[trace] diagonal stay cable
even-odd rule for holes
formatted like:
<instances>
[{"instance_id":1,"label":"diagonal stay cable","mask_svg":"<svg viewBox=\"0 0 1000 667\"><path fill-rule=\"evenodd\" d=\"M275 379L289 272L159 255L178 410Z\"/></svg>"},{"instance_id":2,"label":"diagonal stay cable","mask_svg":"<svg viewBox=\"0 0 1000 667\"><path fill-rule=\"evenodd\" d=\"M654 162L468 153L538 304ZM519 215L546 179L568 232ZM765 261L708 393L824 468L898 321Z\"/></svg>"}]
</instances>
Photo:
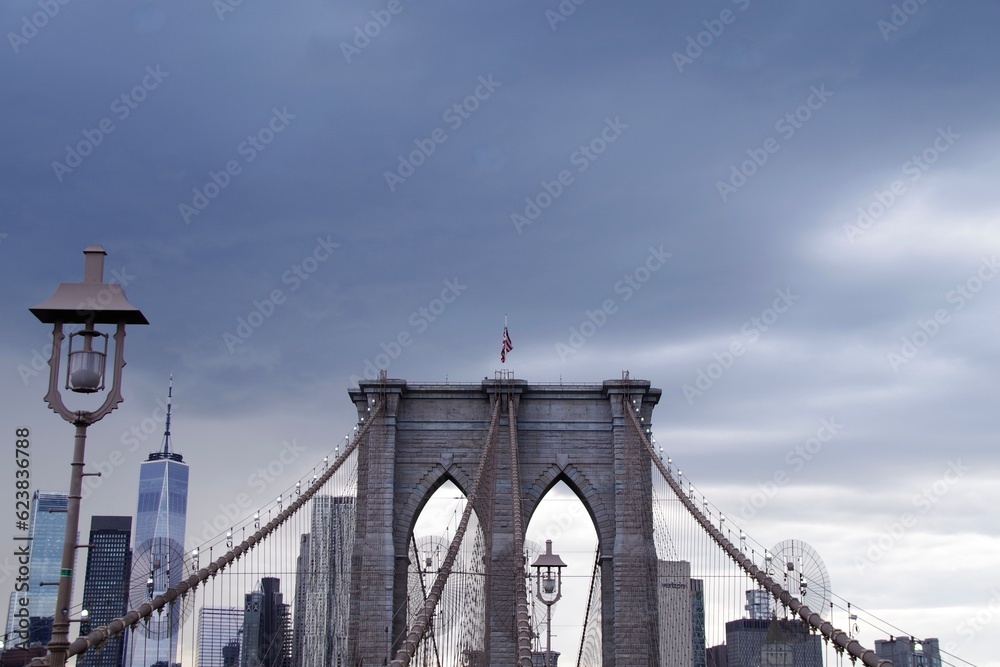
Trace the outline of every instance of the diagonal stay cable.
<instances>
[{"instance_id":1,"label":"diagonal stay cable","mask_svg":"<svg viewBox=\"0 0 1000 667\"><path fill-rule=\"evenodd\" d=\"M410 539L414 557L414 562L416 563L417 575L420 585L422 601L426 601L427 597L427 592L424 577L425 572L421 564L420 554L417 548L415 536L412 533ZM434 653L436 659L437 667L441 667L440 660L440 655L438 650L436 638L433 631L431 637Z\"/></svg>"},{"instance_id":2,"label":"diagonal stay cable","mask_svg":"<svg viewBox=\"0 0 1000 667\"><path fill-rule=\"evenodd\" d=\"M629 395L623 395L624 409L654 463L675 494L687 510L723 551L773 595L800 617L810 626L818 631L839 649L846 650L852 660L859 659L868 667L891 667L893 662L879 659L874 651L866 648L842 630L836 628L828 621L824 621L819 614L810 609L759 568L737 547L725 537L697 507L678 484L659 458L642 429Z\"/></svg>"},{"instance_id":3,"label":"diagonal stay cable","mask_svg":"<svg viewBox=\"0 0 1000 667\"><path fill-rule=\"evenodd\" d=\"M513 552L516 564L514 585L516 606L517 640L517 667L532 667L531 630L527 602L526 588L523 582L524 565L524 540L522 506L520 490L520 479L515 402L512 398L508 398L508 416L511 474L511 495L513 519Z\"/></svg>"},{"instance_id":4,"label":"diagonal stay cable","mask_svg":"<svg viewBox=\"0 0 1000 667\"><path fill-rule=\"evenodd\" d=\"M161 609L178 598L197 588L197 586L222 571L235 560L261 542L310 500L339 469L366 436L373 423L380 421L384 407L384 398L380 398L373 411L351 443L329 468L312 483L296 500L253 535L195 574L135 609L103 626L98 627L86 636L76 639L69 647L67 657L81 654L115 636Z\"/></svg>"},{"instance_id":5,"label":"diagonal stay cable","mask_svg":"<svg viewBox=\"0 0 1000 667\"><path fill-rule=\"evenodd\" d=\"M407 667L427 629L430 620L439 601L462 542L475 504L478 498L481 480L493 446L499 417L500 402L499 395L494 404L493 411L485 443L461 519L444 561L439 570L426 600L407 636L391 663L391 667Z\"/></svg>"},{"instance_id":6,"label":"diagonal stay cable","mask_svg":"<svg viewBox=\"0 0 1000 667\"><path fill-rule=\"evenodd\" d=\"M596 585L599 571L601 555L599 549L595 556L594 568L591 579L587 605L584 620L583 630L581 637L577 661L577 667L581 667L583 658L584 646L587 638L586 634L590 625Z\"/></svg>"}]
</instances>

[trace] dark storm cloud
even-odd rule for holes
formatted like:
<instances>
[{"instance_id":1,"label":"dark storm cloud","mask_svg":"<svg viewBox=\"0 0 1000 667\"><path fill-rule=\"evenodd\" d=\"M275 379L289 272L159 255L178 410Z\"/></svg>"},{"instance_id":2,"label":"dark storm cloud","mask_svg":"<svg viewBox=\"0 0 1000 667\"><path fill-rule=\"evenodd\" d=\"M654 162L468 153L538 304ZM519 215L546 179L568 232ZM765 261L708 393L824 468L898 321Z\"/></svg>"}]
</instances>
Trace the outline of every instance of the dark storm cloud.
<instances>
[{"instance_id":1,"label":"dark storm cloud","mask_svg":"<svg viewBox=\"0 0 1000 667\"><path fill-rule=\"evenodd\" d=\"M65 3L15 49L7 32L20 35L41 5L19 0L0 8L3 103L0 242L7 371L2 395L44 420L41 375L21 379L48 336L26 311L62 282L79 280L81 248L101 242L109 252L107 269L128 276L127 293L153 323L129 333L127 422L149 414L171 369L178 374L194 440L234 438L266 458L279 437L298 436L319 452L355 419L344 389L372 363L409 380L475 381L495 368L503 314L509 314L515 372L533 381L600 381L629 369L665 391L655 419L660 440L703 486L715 486L736 512L740 502L828 417L845 427L754 520L754 527L811 530L799 498L815 498L832 520L858 521L873 535L953 456L975 465L967 486L919 525L931 540L947 535L949 517L973 532L990 500L982 482L997 475L990 388L995 384L998 281L984 280L959 309L955 294L996 251L997 7L990 3L844 3L822 6L740 0L670 6L588 0L567 13L558 2L456 3L404 0L395 14L380 0L356 3ZM847 570L864 539L830 537L826 549ZM921 331L928 337L903 364L890 359ZM649 276L636 271L659 248L671 256ZM767 315L781 289L797 296L786 312ZM926 324L942 308L949 319L930 336ZM465 287L438 307L449 281ZM920 550L901 542L896 553L922 558ZM624 290L627 277L645 277L639 289ZM885 508L866 520L865 503ZM206 465L222 458L206 446ZM900 577L891 591L909 591Z\"/></svg>"}]
</instances>

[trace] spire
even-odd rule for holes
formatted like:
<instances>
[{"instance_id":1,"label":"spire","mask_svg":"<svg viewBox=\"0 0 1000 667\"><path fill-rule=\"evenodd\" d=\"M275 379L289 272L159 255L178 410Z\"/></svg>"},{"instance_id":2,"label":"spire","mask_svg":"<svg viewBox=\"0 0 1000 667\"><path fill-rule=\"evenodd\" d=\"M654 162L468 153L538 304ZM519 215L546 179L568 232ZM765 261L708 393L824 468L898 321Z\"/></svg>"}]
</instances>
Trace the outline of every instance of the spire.
<instances>
[{"instance_id":1,"label":"spire","mask_svg":"<svg viewBox=\"0 0 1000 667\"><path fill-rule=\"evenodd\" d=\"M169 380L165 429L163 440L163 446L162 453L166 458L170 451L170 424L171 416L172 394L172 373Z\"/></svg>"},{"instance_id":2,"label":"spire","mask_svg":"<svg viewBox=\"0 0 1000 667\"><path fill-rule=\"evenodd\" d=\"M171 435L170 427L171 423L172 401L172 391L173 377L171 373L169 382L166 409L165 428L161 447L157 450L150 453L146 462L155 461L168 460L183 463L183 457L172 450ZM157 401L158 405L163 406L162 401Z\"/></svg>"}]
</instances>

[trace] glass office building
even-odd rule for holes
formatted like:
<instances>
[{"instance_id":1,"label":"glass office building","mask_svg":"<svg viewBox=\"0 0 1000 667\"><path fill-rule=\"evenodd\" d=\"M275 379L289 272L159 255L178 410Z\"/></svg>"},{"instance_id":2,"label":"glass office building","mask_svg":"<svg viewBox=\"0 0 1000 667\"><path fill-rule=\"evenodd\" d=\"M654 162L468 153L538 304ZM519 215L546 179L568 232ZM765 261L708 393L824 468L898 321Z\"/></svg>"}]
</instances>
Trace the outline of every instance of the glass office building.
<instances>
[{"instance_id":1,"label":"glass office building","mask_svg":"<svg viewBox=\"0 0 1000 667\"><path fill-rule=\"evenodd\" d=\"M693 667L706 667L706 642L704 582L700 579L690 579L691 601L693 660Z\"/></svg>"},{"instance_id":2,"label":"glass office building","mask_svg":"<svg viewBox=\"0 0 1000 667\"><path fill-rule=\"evenodd\" d=\"M198 656L197 667L235 667L239 662L239 653L245 614L244 609L235 607L204 607L199 611L197 646Z\"/></svg>"},{"instance_id":3,"label":"glass office building","mask_svg":"<svg viewBox=\"0 0 1000 667\"><path fill-rule=\"evenodd\" d=\"M88 622L81 624L81 634L86 635L94 628L106 625L127 613L128 592L131 558L131 516L92 516L83 598L83 608L89 612ZM78 667L119 667L123 665L126 633L109 638L99 651L89 651L77 660Z\"/></svg>"},{"instance_id":4,"label":"glass office building","mask_svg":"<svg viewBox=\"0 0 1000 667\"><path fill-rule=\"evenodd\" d=\"M793 665L797 667L823 667L821 635L811 634L803 621L799 619L759 619L745 618L726 623L726 647L728 667L757 667L761 665Z\"/></svg>"},{"instance_id":5,"label":"glass office building","mask_svg":"<svg viewBox=\"0 0 1000 667\"><path fill-rule=\"evenodd\" d=\"M140 466L138 502L136 516L129 607L133 609L179 583L185 576L185 553L184 548L189 470L181 455L171 450L170 433L170 404L169 397L162 450L152 453ZM174 603L169 613L157 614L141 624L131 636L126 664L130 667L150 667L158 662L173 665L176 661L181 619L181 606Z\"/></svg>"},{"instance_id":6,"label":"glass office building","mask_svg":"<svg viewBox=\"0 0 1000 667\"><path fill-rule=\"evenodd\" d=\"M29 642L45 645L50 641L57 597L58 586L50 585L59 581L66 526L68 498L66 493L42 491L34 491L29 520L30 556L30 567L29 582L31 595L29 601L30 629ZM49 584L42 587L41 582Z\"/></svg>"},{"instance_id":7,"label":"glass office building","mask_svg":"<svg viewBox=\"0 0 1000 667\"><path fill-rule=\"evenodd\" d=\"M290 667L292 642L290 635L291 616L289 605L283 602L283 596L280 590L280 579L272 577L264 577L256 590L245 595L243 634L239 659L241 667Z\"/></svg>"}]
</instances>

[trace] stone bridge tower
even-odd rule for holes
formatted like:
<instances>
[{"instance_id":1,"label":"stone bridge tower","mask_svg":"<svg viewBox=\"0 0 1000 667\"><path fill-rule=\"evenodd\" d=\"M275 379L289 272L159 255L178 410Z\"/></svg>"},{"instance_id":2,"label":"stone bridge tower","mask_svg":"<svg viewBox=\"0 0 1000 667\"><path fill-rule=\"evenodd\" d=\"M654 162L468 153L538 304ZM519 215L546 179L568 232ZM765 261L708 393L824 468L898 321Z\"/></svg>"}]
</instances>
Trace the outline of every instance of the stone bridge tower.
<instances>
[{"instance_id":1,"label":"stone bridge tower","mask_svg":"<svg viewBox=\"0 0 1000 667\"><path fill-rule=\"evenodd\" d=\"M410 384L403 380L362 381L350 394L362 418L367 418L373 398L382 391L387 395L384 422L374 425L369 445L359 449L357 534L352 561L352 587L349 642L353 665L388 665L406 631L405 610L409 559L409 539L420 510L439 486L450 479L467 495L487 436L493 398L499 393L515 399L524 527L549 487L563 480L580 498L593 521L599 539L604 667L650 667L658 662L657 560L653 538L650 458L624 418L626 390L647 426L662 392L647 381L610 380L597 384L531 384L522 380L486 381L476 384ZM516 653L513 597L510 588L514 568L509 457L507 453L507 410L502 408L497 438L495 493L483 489L476 513L491 510L492 521L483 526L491 558L487 609L483 609L489 665L514 665Z\"/></svg>"}]
</instances>

